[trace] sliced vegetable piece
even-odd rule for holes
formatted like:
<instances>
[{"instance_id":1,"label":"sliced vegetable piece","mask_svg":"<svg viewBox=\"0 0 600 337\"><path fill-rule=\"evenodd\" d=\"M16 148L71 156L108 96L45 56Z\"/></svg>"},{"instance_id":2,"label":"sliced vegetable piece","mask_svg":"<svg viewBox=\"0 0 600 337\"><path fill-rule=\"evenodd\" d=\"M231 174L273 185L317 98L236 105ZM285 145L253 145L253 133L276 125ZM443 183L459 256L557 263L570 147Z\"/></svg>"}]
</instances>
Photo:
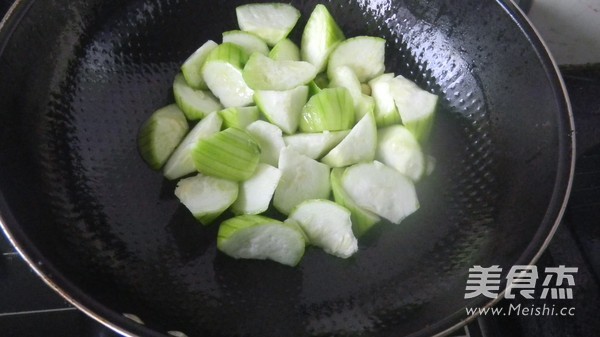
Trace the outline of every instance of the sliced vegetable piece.
<instances>
[{"instance_id":1,"label":"sliced vegetable piece","mask_svg":"<svg viewBox=\"0 0 600 337\"><path fill-rule=\"evenodd\" d=\"M255 52L265 55L269 55L269 48L266 43L266 42L256 35L248 32L237 30L233 30L222 33L222 43L232 43L240 47L249 55Z\"/></svg>"},{"instance_id":2,"label":"sliced vegetable piece","mask_svg":"<svg viewBox=\"0 0 600 337\"><path fill-rule=\"evenodd\" d=\"M328 166L298 153L292 149L288 148L284 148L280 155L279 168L282 174L281 178L274 195L273 204L275 208L284 214L289 214L294 207L307 200L314 199L328 199L330 192L329 174L330 170Z\"/></svg>"},{"instance_id":3,"label":"sliced vegetable piece","mask_svg":"<svg viewBox=\"0 0 600 337\"><path fill-rule=\"evenodd\" d=\"M371 113L375 114L375 101L373 97L365 94L362 94L356 106L355 111L356 120L359 120L363 118L366 114Z\"/></svg>"},{"instance_id":4,"label":"sliced vegetable piece","mask_svg":"<svg viewBox=\"0 0 600 337\"><path fill-rule=\"evenodd\" d=\"M326 73L320 73L315 77L314 81L317 86L322 89L329 87L330 80L329 79Z\"/></svg>"},{"instance_id":5,"label":"sliced vegetable piece","mask_svg":"<svg viewBox=\"0 0 600 337\"><path fill-rule=\"evenodd\" d=\"M346 66L341 66L333 70L333 76L329 85L332 87L344 87L348 89L353 99L355 108L355 118L358 122L363 117L370 112L375 112L375 99L369 95L371 92L368 84L361 84L351 68ZM364 93L364 87L369 88L369 94Z\"/></svg>"},{"instance_id":6,"label":"sliced vegetable piece","mask_svg":"<svg viewBox=\"0 0 600 337\"><path fill-rule=\"evenodd\" d=\"M309 239L309 243L322 248L328 253L343 258L348 258L358 251L358 242L352 231L351 213L346 208L328 200L309 200L302 203L295 208L290 215L290 218L295 220L301 227Z\"/></svg>"},{"instance_id":7,"label":"sliced vegetable piece","mask_svg":"<svg viewBox=\"0 0 600 337\"><path fill-rule=\"evenodd\" d=\"M407 176L416 182L421 179L425 171L426 163L425 157L417 140L408 129L400 125L395 125L379 130L378 136L377 151L376 159L381 162Z\"/></svg>"},{"instance_id":8,"label":"sliced vegetable piece","mask_svg":"<svg viewBox=\"0 0 600 337\"><path fill-rule=\"evenodd\" d=\"M183 112L174 104L156 110L150 117L141 127L138 136L138 147L140 154L144 160L152 169L159 170L165 163L183 138L189 130L189 126Z\"/></svg>"},{"instance_id":9,"label":"sliced vegetable piece","mask_svg":"<svg viewBox=\"0 0 600 337\"><path fill-rule=\"evenodd\" d=\"M355 124L355 118L354 105L351 96L346 88L328 88L322 90L310 98L306 105L302 109L300 120L300 130L303 132L312 132L333 131L348 130Z\"/></svg>"},{"instance_id":10,"label":"sliced vegetable piece","mask_svg":"<svg viewBox=\"0 0 600 337\"><path fill-rule=\"evenodd\" d=\"M261 90L256 91L254 95L254 99L257 105L268 120L272 123L276 125L287 134L291 134L297 131L300 120L300 115L302 112L302 108L308 100L308 86L300 86L293 89L283 91Z\"/></svg>"},{"instance_id":11,"label":"sliced vegetable piece","mask_svg":"<svg viewBox=\"0 0 600 337\"><path fill-rule=\"evenodd\" d=\"M251 105L254 91L248 87L243 78L242 73L243 67L247 60L248 56L239 46L231 43L223 43L209 53L202 70L203 77L207 86L215 96L219 98L224 107L237 107Z\"/></svg>"},{"instance_id":12,"label":"sliced vegetable piece","mask_svg":"<svg viewBox=\"0 0 600 337\"><path fill-rule=\"evenodd\" d=\"M300 12L292 5L280 3L258 3L240 6L236 8L238 24L241 30L251 32L259 36L271 46L273 46L278 42L286 37L294 27L300 17Z\"/></svg>"},{"instance_id":13,"label":"sliced vegetable piece","mask_svg":"<svg viewBox=\"0 0 600 337\"><path fill-rule=\"evenodd\" d=\"M231 257L238 259L256 259L263 260L268 259L289 266L294 266L299 263L304 253L306 243L302 231L293 223L283 223L277 220L258 215L242 215L230 219L223 222L219 229L217 241L217 248Z\"/></svg>"},{"instance_id":14,"label":"sliced vegetable piece","mask_svg":"<svg viewBox=\"0 0 600 337\"><path fill-rule=\"evenodd\" d=\"M364 95L371 95L372 93L371 87L366 83L362 83L361 86L361 90Z\"/></svg>"},{"instance_id":15,"label":"sliced vegetable piece","mask_svg":"<svg viewBox=\"0 0 600 337\"><path fill-rule=\"evenodd\" d=\"M318 3L308 20L302 35L301 46L302 59L311 63L317 68L318 72L324 71L330 54L340 42L344 40L345 36L333 17L324 5Z\"/></svg>"},{"instance_id":16,"label":"sliced vegetable piece","mask_svg":"<svg viewBox=\"0 0 600 337\"><path fill-rule=\"evenodd\" d=\"M302 61L277 61L270 58L259 53L253 53L243 69L243 77L249 87L255 90L276 90L280 91L293 89L301 85L305 85L314 79L316 75L316 69L312 64Z\"/></svg>"},{"instance_id":17,"label":"sliced vegetable piece","mask_svg":"<svg viewBox=\"0 0 600 337\"><path fill-rule=\"evenodd\" d=\"M278 42L272 49L268 55L272 59L278 61L285 61L283 60L292 61L299 61L301 60L299 47L293 42L289 39L285 38Z\"/></svg>"},{"instance_id":18,"label":"sliced vegetable piece","mask_svg":"<svg viewBox=\"0 0 600 337\"><path fill-rule=\"evenodd\" d=\"M280 151L285 147L282 131L279 127L270 123L260 120L257 121L252 123L246 128L247 131L253 138L261 148L260 162L268 164L277 167L279 162Z\"/></svg>"},{"instance_id":19,"label":"sliced vegetable piece","mask_svg":"<svg viewBox=\"0 0 600 337\"><path fill-rule=\"evenodd\" d=\"M208 89L202 75L202 68L207 57L210 52L215 49L219 45L210 39L199 48L185 61L181 67L181 70L186 81L189 86L195 89L199 89L204 90Z\"/></svg>"},{"instance_id":20,"label":"sliced vegetable piece","mask_svg":"<svg viewBox=\"0 0 600 337\"><path fill-rule=\"evenodd\" d=\"M343 87L347 89L352 97L356 107L360 100L362 96L362 91L361 84L351 68L347 66L340 66L332 71L331 80L329 86L333 88L338 87Z\"/></svg>"},{"instance_id":21,"label":"sliced vegetable piece","mask_svg":"<svg viewBox=\"0 0 600 337\"><path fill-rule=\"evenodd\" d=\"M311 97L317 94L321 91L322 91L321 87L313 80L308 84L309 90L309 97Z\"/></svg>"},{"instance_id":22,"label":"sliced vegetable piece","mask_svg":"<svg viewBox=\"0 0 600 337\"><path fill-rule=\"evenodd\" d=\"M289 218L288 218L283 221L283 222L288 225L293 226L300 232L301 232L303 236L306 243L307 245L309 240L306 234L302 229L300 225L296 220Z\"/></svg>"},{"instance_id":23,"label":"sliced vegetable piece","mask_svg":"<svg viewBox=\"0 0 600 337\"><path fill-rule=\"evenodd\" d=\"M240 189L238 198L232 206L233 212L237 214L259 214L267 210L281 176L280 170L275 167L265 164L260 163L257 168L253 176L249 179L240 183Z\"/></svg>"},{"instance_id":24,"label":"sliced vegetable piece","mask_svg":"<svg viewBox=\"0 0 600 337\"><path fill-rule=\"evenodd\" d=\"M206 175L234 181L244 181L251 177L254 173L258 164L260 156L260 148L253 138L244 130L236 128L229 128L224 130L198 142L192 153L192 157L194 164L198 171Z\"/></svg>"},{"instance_id":25,"label":"sliced vegetable piece","mask_svg":"<svg viewBox=\"0 0 600 337\"><path fill-rule=\"evenodd\" d=\"M320 161L332 167L342 167L352 165L361 162L373 161L375 157L377 142L377 128L373 114L369 113L362 118L352 129L348 135Z\"/></svg>"},{"instance_id":26,"label":"sliced vegetable piece","mask_svg":"<svg viewBox=\"0 0 600 337\"><path fill-rule=\"evenodd\" d=\"M198 221L205 225L210 224L230 206L236 199L238 195L238 184L234 182L222 179L199 174L193 177L183 179L179 181L175 190L175 194L179 199L191 212Z\"/></svg>"},{"instance_id":27,"label":"sliced vegetable piece","mask_svg":"<svg viewBox=\"0 0 600 337\"><path fill-rule=\"evenodd\" d=\"M166 163L163 169L163 174L167 179L172 180L179 178L197 171L192 158L192 154L193 150L197 145L199 141L208 137L220 131L222 123L221 117L215 112L213 112L197 123L187 135L175 150Z\"/></svg>"},{"instance_id":28,"label":"sliced vegetable piece","mask_svg":"<svg viewBox=\"0 0 600 337\"><path fill-rule=\"evenodd\" d=\"M284 137L285 144L299 153L307 156L312 159L319 159L337 145L349 134L350 130L346 130L342 131L335 131L333 132L325 131L321 133L303 133L287 136Z\"/></svg>"},{"instance_id":29,"label":"sliced vegetable piece","mask_svg":"<svg viewBox=\"0 0 600 337\"><path fill-rule=\"evenodd\" d=\"M188 85L182 74L176 74L173 85L173 90L175 101L178 106L185 114L188 120L198 120L203 118L210 113L219 110L223 108L218 99L209 91L197 90Z\"/></svg>"},{"instance_id":30,"label":"sliced vegetable piece","mask_svg":"<svg viewBox=\"0 0 600 337\"><path fill-rule=\"evenodd\" d=\"M392 80L390 86L392 95L400 115L402 122L415 136L419 141L423 141L428 138L432 127L439 102L439 97L420 88L413 82L401 76L398 76Z\"/></svg>"},{"instance_id":31,"label":"sliced vegetable piece","mask_svg":"<svg viewBox=\"0 0 600 337\"><path fill-rule=\"evenodd\" d=\"M419 207L419 203L414 185L411 179L405 176L396 170L376 161L371 163L362 163L347 168L342 178L342 186L349 196L357 205L386 219L393 223L398 224L408 216L416 211Z\"/></svg>"},{"instance_id":32,"label":"sliced vegetable piece","mask_svg":"<svg viewBox=\"0 0 600 337\"><path fill-rule=\"evenodd\" d=\"M375 117L378 127L383 127L399 123L401 122L400 115L396 107L390 86L391 82L394 78L394 74L388 73L377 77L369 82L372 92L372 96L375 101Z\"/></svg>"},{"instance_id":33,"label":"sliced vegetable piece","mask_svg":"<svg viewBox=\"0 0 600 337\"><path fill-rule=\"evenodd\" d=\"M205 61L205 65L211 62L225 62L230 64L236 68L242 69L247 62L249 58L250 54L246 53L243 48L235 44L226 42L219 45L210 52L207 56Z\"/></svg>"},{"instance_id":34,"label":"sliced vegetable piece","mask_svg":"<svg viewBox=\"0 0 600 337\"><path fill-rule=\"evenodd\" d=\"M254 106L249 107L234 107L225 109L218 112L218 113L223 119L225 129L226 128L234 127L238 128L243 129L253 122L258 120L260 113L258 107Z\"/></svg>"},{"instance_id":35,"label":"sliced vegetable piece","mask_svg":"<svg viewBox=\"0 0 600 337\"><path fill-rule=\"evenodd\" d=\"M328 64L328 72L330 79L335 69L341 66L347 66L352 69L361 83L366 82L382 74L385 68L384 62L385 56L385 45L386 41L382 38L366 36L360 36L348 39L340 43L333 51L330 56Z\"/></svg>"},{"instance_id":36,"label":"sliced vegetable piece","mask_svg":"<svg viewBox=\"0 0 600 337\"><path fill-rule=\"evenodd\" d=\"M328 79L326 74L325 73L321 73L316 76L314 80L309 83L309 97L311 97L329 86L329 79Z\"/></svg>"},{"instance_id":37,"label":"sliced vegetable piece","mask_svg":"<svg viewBox=\"0 0 600 337\"><path fill-rule=\"evenodd\" d=\"M363 235L376 224L381 220L377 215L358 206L347 193L342 186L342 179L345 169L341 168L332 169L330 178L333 195L335 202L349 210L351 212L351 216L353 232L357 238Z\"/></svg>"}]
</instances>

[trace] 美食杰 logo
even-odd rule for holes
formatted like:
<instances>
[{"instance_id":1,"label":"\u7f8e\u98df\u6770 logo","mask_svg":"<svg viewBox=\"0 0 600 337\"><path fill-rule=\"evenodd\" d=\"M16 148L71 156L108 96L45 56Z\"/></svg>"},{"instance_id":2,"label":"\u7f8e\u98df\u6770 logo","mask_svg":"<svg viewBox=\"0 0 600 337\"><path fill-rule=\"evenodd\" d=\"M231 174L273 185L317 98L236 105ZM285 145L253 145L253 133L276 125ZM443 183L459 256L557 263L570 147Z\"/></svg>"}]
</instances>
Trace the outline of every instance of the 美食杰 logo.
<instances>
[{"instance_id":1,"label":"\u7f8e\u98df\u6770 logo","mask_svg":"<svg viewBox=\"0 0 600 337\"><path fill-rule=\"evenodd\" d=\"M541 271L534 265L516 265L511 267L505 277L506 287L504 291L504 298L510 300L520 297L520 299L532 300L536 299L543 300L549 299L554 300L568 300L573 299L573 289L575 285L575 276L578 271L578 267L567 267L563 265L556 267L546 267ZM464 299L471 299L481 296L493 299L498 298L502 293L500 288L503 280L503 269L498 265L493 265L489 267L484 267L480 265L476 265L469 269L469 275L466 284ZM476 308L466 308L469 315L476 314L511 315L509 314L528 315L574 316L575 307L558 307L554 304L550 305L546 303L539 305L533 304L529 307L518 304L510 304L507 311L503 311L503 307L497 308L488 307Z\"/></svg>"}]
</instances>

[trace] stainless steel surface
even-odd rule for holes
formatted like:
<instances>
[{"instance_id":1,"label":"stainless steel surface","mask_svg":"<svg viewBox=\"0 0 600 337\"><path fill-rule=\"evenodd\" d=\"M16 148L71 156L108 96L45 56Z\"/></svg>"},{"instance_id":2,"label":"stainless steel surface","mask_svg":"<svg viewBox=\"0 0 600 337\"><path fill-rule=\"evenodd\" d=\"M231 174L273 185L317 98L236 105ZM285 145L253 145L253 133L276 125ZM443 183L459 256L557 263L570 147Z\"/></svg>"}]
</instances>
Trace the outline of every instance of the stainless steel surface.
<instances>
[{"instance_id":1,"label":"stainless steel surface","mask_svg":"<svg viewBox=\"0 0 600 337\"><path fill-rule=\"evenodd\" d=\"M546 42L559 64L577 64L600 63L600 0L534 0L528 15Z\"/></svg>"}]
</instances>

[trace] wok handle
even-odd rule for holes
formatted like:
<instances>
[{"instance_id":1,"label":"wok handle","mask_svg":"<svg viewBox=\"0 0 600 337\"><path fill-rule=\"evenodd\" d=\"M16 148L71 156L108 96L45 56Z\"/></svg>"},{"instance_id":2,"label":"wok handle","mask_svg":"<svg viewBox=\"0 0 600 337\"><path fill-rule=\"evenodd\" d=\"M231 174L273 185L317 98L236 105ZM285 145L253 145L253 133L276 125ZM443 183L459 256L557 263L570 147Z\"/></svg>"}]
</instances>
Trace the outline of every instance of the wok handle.
<instances>
[{"instance_id":1,"label":"wok handle","mask_svg":"<svg viewBox=\"0 0 600 337\"><path fill-rule=\"evenodd\" d=\"M600 62L599 64L576 66L561 66L561 72L567 88L572 105L575 122L577 156L579 157L591 149L600 144L600 94Z\"/></svg>"}]
</instances>

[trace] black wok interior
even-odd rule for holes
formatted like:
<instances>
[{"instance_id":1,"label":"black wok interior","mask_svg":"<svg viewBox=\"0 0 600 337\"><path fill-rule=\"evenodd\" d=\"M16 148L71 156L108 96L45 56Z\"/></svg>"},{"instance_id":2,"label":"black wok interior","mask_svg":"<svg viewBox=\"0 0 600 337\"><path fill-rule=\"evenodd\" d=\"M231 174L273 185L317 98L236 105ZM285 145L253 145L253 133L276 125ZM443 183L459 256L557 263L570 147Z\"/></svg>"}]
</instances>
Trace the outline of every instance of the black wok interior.
<instances>
[{"instance_id":1,"label":"black wok interior","mask_svg":"<svg viewBox=\"0 0 600 337\"><path fill-rule=\"evenodd\" d=\"M324 1L347 36L372 35L387 38L387 71L402 74L444 98L427 151L438 160L434 173L419 184L420 210L398 226L383 223L361 240L359 253L345 261L310 247L298 268L290 268L266 261L237 261L215 251L216 226L202 227L173 197L174 184L148 168L137 153L136 138L139 126L154 110L173 101L170 86L181 62L208 38L220 42L220 32L237 28L234 7L249 1L203 1L189 0L71 1L22 1L2 31L0 66L0 213L8 231L41 271L83 305L137 335L180 331L191 336L379 336L430 335L445 329L465 318L464 306L481 305L486 299L464 300L468 267L501 265L506 273L511 265L530 262L555 223L567 189L572 153L568 112L557 79L539 42L511 7L495 1L399 0ZM303 14L300 29L318 1L291 1ZM120 315L129 312L141 317L147 329ZM300 28L291 34L298 41Z\"/></svg>"}]
</instances>

